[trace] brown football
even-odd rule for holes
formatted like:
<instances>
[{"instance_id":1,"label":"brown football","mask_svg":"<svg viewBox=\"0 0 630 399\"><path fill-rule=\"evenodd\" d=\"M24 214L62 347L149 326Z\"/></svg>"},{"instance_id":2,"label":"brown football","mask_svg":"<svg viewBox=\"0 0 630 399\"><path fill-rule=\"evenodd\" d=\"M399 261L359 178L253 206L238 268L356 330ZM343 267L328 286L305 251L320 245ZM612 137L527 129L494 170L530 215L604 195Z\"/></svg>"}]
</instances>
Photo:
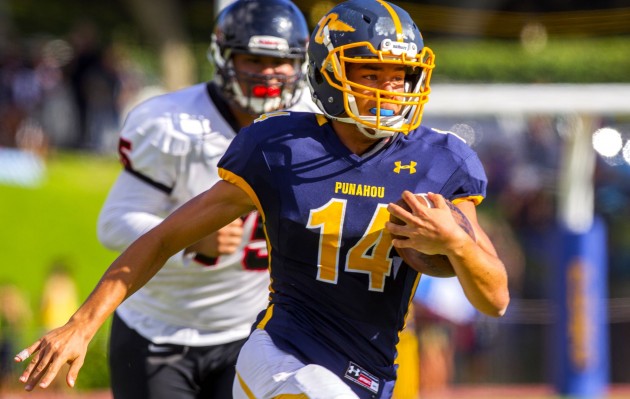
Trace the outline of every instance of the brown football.
<instances>
[{"instance_id":1,"label":"brown football","mask_svg":"<svg viewBox=\"0 0 630 399\"><path fill-rule=\"evenodd\" d=\"M396 248L397 252L406 264L420 273L435 277L452 277L456 275L454 269L446 255L428 255L411 248ZM474 240L475 234L470 222L460 209L455 206L450 200L445 200L448 205L455 220ZM430 207L435 207L425 194L416 194L421 203ZM402 198L395 203L405 209L411 212L409 205ZM395 224L404 225L405 223L394 215L390 215L390 221Z\"/></svg>"}]
</instances>

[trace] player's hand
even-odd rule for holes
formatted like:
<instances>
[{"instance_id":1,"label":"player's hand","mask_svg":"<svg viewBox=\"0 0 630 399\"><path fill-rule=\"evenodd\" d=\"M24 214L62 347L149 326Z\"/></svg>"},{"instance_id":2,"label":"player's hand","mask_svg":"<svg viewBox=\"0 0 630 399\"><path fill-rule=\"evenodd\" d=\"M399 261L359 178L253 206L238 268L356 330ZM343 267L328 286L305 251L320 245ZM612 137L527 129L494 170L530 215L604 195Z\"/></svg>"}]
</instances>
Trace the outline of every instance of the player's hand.
<instances>
[{"instance_id":1,"label":"player's hand","mask_svg":"<svg viewBox=\"0 0 630 399\"><path fill-rule=\"evenodd\" d=\"M442 195L428 192L428 197L434 205L432 209L421 203L419 199L409 191L404 191L402 197L411 209L411 213L396 204L390 204L388 208L389 212L404 221L407 225L398 225L387 221L386 227L391 234L407 238L393 240L394 246L398 248L412 248L428 255L441 254L446 254L448 249L458 245L463 240L470 240L468 236L457 224L453 217L449 208Z\"/></svg>"},{"instance_id":2,"label":"player's hand","mask_svg":"<svg viewBox=\"0 0 630 399\"><path fill-rule=\"evenodd\" d=\"M223 255L233 254L238 248L242 242L243 228L243 221L239 218L215 232L207 236L191 246L187 248L186 252L194 252L199 253L208 257L217 257Z\"/></svg>"},{"instance_id":3,"label":"player's hand","mask_svg":"<svg viewBox=\"0 0 630 399\"><path fill-rule=\"evenodd\" d=\"M25 390L32 391L35 387L46 388L50 385L64 364L68 363L70 367L66 377L67 386L74 387L80 369L84 362L87 351L88 343L92 337L85 333L85 329L69 321L66 325L51 331L15 356L14 361L19 362L25 362L30 356L31 360L18 380L25 384Z\"/></svg>"}]
</instances>

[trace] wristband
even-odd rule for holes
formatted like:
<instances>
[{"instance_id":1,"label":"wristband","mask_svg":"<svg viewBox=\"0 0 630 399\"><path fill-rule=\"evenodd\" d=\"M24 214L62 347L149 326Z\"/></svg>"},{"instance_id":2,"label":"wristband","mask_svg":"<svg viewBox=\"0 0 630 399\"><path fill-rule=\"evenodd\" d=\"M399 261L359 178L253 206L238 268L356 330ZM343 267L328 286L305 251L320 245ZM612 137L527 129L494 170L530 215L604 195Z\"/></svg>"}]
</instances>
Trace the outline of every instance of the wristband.
<instances>
[{"instance_id":1,"label":"wristband","mask_svg":"<svg viewBox=\"0 0 630 399\"><path fill-rule=\"evenodd\" d=\"M205 266L211 266L216 264L218 258L216 257L211 257L204 255L200 253L195 253L193 260Z\"/></svg>"}]
</instances>

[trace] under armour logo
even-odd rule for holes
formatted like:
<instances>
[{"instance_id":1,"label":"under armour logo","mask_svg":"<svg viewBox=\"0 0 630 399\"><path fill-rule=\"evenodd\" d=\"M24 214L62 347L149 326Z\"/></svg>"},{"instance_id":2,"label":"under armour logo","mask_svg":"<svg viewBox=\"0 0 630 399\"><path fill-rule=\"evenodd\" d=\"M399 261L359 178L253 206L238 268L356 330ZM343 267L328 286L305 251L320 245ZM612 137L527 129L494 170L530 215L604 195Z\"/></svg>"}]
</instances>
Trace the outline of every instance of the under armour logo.
<instances>
[{"instance_id":1,"label":"under armour logo","mask_svg":"<svg viewBox=\"0 0 630 399\"><path fill-rule=\"evenodd\" d=\"M359 377L361 370L353 365L351 364L347 370L347 374L351 374L355 376L355 377Z\"/></svg>"},{"instance_id":2,"label":"under armour logo","mask_svg":"<svg viewBox=\"0 0 630 399\"><path fill-rule=\"evenodd\" d=\"M402 169L408 169L410 174L414 174L416 171L415 167L418 163L414 161L410 161L409 165L402 165L402 161L396 161L395 163L395 167L393 171L398 174L399 174Z\"/></svg>"},{"instance_id":3,"label":"under armour logo","mask_svg":"<svg viewBox=\"0 0 630 399\"><path fill-rule=\"evenodd\" d=\"M349 362L348 368L347 368L345 373L344 378L374 393L374 394L378 393L380 384L378 378L360 367L352 362Z\"/></svg>"}]
</instances>

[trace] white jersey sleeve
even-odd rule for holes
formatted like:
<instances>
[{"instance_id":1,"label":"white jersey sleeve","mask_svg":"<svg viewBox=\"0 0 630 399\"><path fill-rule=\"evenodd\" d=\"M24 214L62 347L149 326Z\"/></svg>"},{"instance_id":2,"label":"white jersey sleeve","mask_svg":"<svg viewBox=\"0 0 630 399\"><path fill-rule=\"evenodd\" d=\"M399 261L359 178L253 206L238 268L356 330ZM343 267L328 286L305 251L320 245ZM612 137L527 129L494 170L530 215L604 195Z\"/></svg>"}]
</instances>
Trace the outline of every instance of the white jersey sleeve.
<instances>
[{"instance_id":1,"label":"white jersey sleeve","mask_svg":"<svg viewBox=\"0 0 630 399\"><path fill-rule=\"evenodd\" d=\"M203 115L191 115L189 110L185 113L178 112L178 99L182 97L181 91L153 98L141 104L130 112L121 131L119 146L120 158L125 170L118 178L110 191L98 218L97 233L102 244L112 250L121 251L146 232L157 225L176 208L198 193L185 181L188 174L196 168L194 164L201 156L195 157L201 137L210 136L210 121ZM184 90L186 96L203 97L201 90ZM181 251L166 262L184 263ZM213 184L217 179L207 178L203 187L198 188L199 192ZM222 152L225 146L221 142L216 152Z\"/></svg>"},{"instance_id":2,"label":"white jersey sleeve","mask_svg":"<svg viewBox=\"0 0 630 399\"><path fill-rule=\"evenodd\" d=\"M166 94L144 103L130 113L120 134L119 151L125 169L150 184L168 194L172 191L179 175L181 175L187 155L191 152L196 136L204 133L204 120L192 119L189 114L184 114L170 111L171 102Z\"/></svg>"},{"instance_id":3,"label":"white jersey sleeve","mask_svg":"<svg viewBox=\"0 0 630 399\"><path fill-rule=\"evenodd\" d=\"M160 190L142 181L128 173L123 172L118 177L110 191L98 218L97 225L98 240L107 248L116 251L121 252L140 236L159 224L164 218L163 216L167 210L171 206L168 195ZM182 263L183 257L183 250L172 257L168 262Z\"/></svg>"}]
</instances>

